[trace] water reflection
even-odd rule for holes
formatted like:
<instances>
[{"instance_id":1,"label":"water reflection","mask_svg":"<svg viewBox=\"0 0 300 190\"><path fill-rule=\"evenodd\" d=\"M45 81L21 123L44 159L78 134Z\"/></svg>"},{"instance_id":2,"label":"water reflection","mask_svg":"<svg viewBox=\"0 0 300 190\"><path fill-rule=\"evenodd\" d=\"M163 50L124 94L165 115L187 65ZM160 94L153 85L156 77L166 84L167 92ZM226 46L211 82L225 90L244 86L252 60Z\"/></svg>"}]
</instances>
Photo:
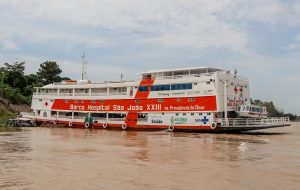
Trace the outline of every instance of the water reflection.
<instances>
[{"instance_id":1,"label":"water reflection","mask_svg":"<svg viewBox=\"0 0 300 190\"><path fill-rule=\"evenodd\" d=\"M300 174L299 169L300 151L295 151L298 144L300 131L285 133L281 131L273 131L274 135L269 135L265 133L241 134L210 134L188 133L171 133L163 131L153 132L125 131L52 128L34 128L23 130L19 132L8 132L0 133L0 173L5 175L0 175L0 189L131 189L227 189L253 189L244 184L260 184L260 190L269 187L273 189L281 189L282 185L272 186L273 178L281 178L280 183L298 185L297 180ZM256 176L264 175L264 180Z\"/></svg>"},{"instance_id":2,"label":"water reflection","mask_svg":"<svg viewBox=\"0 0 300 190\"><path fill-rule=\"evenodd\" d=\"M27 133L20 133L21 131L20 129L8 128L4 128L0 134L0 171L1 175L0 180L0 189L7 189L11 187L17 187L21 189L26 187L31 183L27 178L22 176L16 175L19 171L21 173L22 169L26 167L31 160L27 155L32 149L30 145L29 134Z\"/></svg>"}]
</instances>

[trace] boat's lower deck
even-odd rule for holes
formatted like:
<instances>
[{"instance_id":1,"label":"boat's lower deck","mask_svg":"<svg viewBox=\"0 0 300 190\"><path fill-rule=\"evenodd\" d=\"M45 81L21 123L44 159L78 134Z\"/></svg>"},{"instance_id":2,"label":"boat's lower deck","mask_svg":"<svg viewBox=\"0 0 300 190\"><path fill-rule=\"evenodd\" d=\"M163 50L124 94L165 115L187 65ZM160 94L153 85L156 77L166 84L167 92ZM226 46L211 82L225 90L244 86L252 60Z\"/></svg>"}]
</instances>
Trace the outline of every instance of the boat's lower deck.
<instances>
[{"instance_id":1,"label":"boat's lower deck","mask_svg":"<svg viewBox=\"0 0 300 190\"><path fill-rule=\"evenodd\" d=\"M75 128L98 129L104 129L127 130L150 130L155 131L160 130L188 132L236 132L243 131L258 130L272 128L282 127L291 125L285 119L277 120L273 120L273 122L267 122L261 119L259 123L257 120L249 120L241 122L233 122L231 121L222 123L222 121L212 123L211 125L163 125L128 125L124 122L123 124L105 123L82 122L78 122L58 120L43 120L39 119L33 121L39 126L44 126L51 127L55 125L58 125L62 127Z\"/></svg>"}]
</instances>

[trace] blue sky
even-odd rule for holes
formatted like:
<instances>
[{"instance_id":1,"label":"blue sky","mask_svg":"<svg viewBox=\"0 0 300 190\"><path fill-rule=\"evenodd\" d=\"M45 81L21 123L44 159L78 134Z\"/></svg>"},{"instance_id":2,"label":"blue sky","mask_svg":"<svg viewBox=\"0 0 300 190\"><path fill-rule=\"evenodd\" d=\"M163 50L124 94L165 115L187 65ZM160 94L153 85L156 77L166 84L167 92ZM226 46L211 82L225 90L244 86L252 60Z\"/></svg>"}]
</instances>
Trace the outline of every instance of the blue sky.
<instances>
[{"instance_id":1,"label":"blue sky","mask_svg":"<svg viewBox=\"0 0 300 190\"><path fill-rule=\"evenodd\" d=\"M45 1L35 0L0 0L0 59L2 63L7 62L26 61L26 73L35 73L43 61L50 60L55 60L63 70L63 75L76 79L80 78L81 56L84 51L87 55L88 67L88 78L95 81L119 79L120 73L124 74L126 79L137 79L136 73L152 69L203 66L211 66L233 71L237 69L238 73L249 78L252 98L273 102L285 111L300 115L300 10L300 0L294 0L201 0L49 0Z\"/></svg>"}]
</instances>

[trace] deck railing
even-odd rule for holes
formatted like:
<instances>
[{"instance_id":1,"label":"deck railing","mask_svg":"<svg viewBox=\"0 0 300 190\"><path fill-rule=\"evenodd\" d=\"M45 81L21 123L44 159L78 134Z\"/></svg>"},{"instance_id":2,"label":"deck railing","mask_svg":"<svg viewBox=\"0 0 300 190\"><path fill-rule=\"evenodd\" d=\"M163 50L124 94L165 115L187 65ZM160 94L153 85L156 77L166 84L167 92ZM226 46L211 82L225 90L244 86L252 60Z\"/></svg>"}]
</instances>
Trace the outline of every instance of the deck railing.
<instances>
[{"instance_id":1,"label":"deck railing","mask_svg":"<svg viewBox=\"0 0 300 190\"><path fill-rule=\"evenodd\" d=\"M242 127L261 126L272 126L285 125L289 125L290 123L289 118L287 117L282 117L278 118L260 118L262 119L254 118L234 118L236 119L231 118L227 119L215 119L214 122L220 123L222 127Z\"/></svg>"},{"instance_id":2,"label":"deck railing","mask_svg":"<svg viewBox=\"0 0 300 190\"><path fill-rule=\"evenodd\" d=\"M20 115L25 118L32 118L34 116L34 112L20 112Z\"/></svg>"}]
</instances>

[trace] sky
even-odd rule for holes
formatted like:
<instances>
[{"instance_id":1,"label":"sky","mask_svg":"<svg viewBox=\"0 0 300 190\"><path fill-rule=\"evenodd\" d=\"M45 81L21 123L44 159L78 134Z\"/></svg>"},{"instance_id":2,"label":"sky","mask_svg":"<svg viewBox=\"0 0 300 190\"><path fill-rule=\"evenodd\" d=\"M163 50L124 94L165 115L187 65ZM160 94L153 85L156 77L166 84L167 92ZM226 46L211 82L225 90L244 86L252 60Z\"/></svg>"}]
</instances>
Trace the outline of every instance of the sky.
<instances>
[{"instance_id":1,"label":"sky","mask_svg":"<svg viewBox=\"0 0 300 190\"><path fill-rule=\"evenodd\" d=\"M10 63L26 61L26 74L37 72L40 64L45 61L56 61L63 70L62 76L79 79L81 70L81 57L85 51L87 63L87 78L93 81L120 80L120 74L124 73L124 79L138 79L137 73L149 70L161 69L208 66L232 71L237 68L238 74L249 78L252 98L267 101L273 101L275 105L285 111L300 115L300 0L132 0L49 0L45 1L37 0L0 0L0 66L6 62Z\"/></svg>"}]
</instances>

